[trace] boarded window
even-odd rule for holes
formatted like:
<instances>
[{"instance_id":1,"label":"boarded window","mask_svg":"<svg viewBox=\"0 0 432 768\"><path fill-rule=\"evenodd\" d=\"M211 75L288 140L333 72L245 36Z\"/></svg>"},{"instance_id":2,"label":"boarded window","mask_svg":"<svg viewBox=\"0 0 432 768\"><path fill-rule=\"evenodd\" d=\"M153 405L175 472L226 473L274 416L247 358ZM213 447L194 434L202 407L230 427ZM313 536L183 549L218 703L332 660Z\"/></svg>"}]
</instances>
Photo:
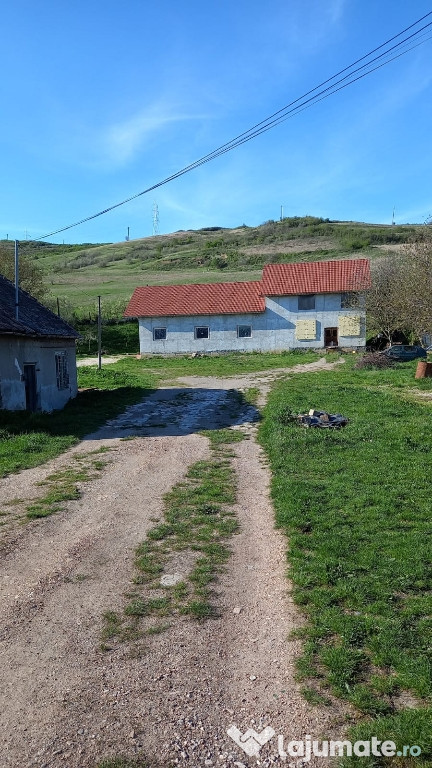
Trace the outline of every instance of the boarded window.
<instances>
[{"instance_id":1,"label":"boarded window","mask_svg":"<svg viewBox=\"0 0 432 768\"><path fill-rule=\"evenodd\" d=\"M158 328L154 328L153 331L153 340L155 341L166 340L167 330L166 328L162 327Z\"/></svg>"},{"instance_id":2,"label":"boarded window","mask_svg":"<svg viewBox=\"0 0 432 768\"><path fill-rule=\"evenodd\" d=\"M316 320L299 320L296 325L296 340L316 340Z\"/></svg>"},{"instance_id":3,"label":"boarded window","mask_svg":"<svg viewBox=\"0 0 432 768\"><path fill-rule=\"evenodd\" d=\"M209 327L205 326L197 326L199 327L195 327L195 334L194 332L195 339L208 339L209 337Z\"/></svg>"},{"instance_id":4,"label":"boarded window","mask_svg":"<svg viewBox=\"0 0 432 768\"><path fill-rule=\"evenodd\" d=\"M56 375L57 385L57 390L63 390L69 388L69 380L68 361L67 354L64 350L64 352L59 352L55 354Z\"/></svg>"},{"instance_id":5,"label":"boarded window","mask_svg":"<svg viewBox=\"0 0 432 768\"><path fill-rule=\"evenodd\" d=\"M339 316L338 320L339 330L339 335L344 337L357 336L361 336L361 320L360 316L347 315L343 316Z\"/></svg>"},{"instance_id":6,"label":"boarded window","mask_svg":"<svg viewBox=\"0 0 432 768\"><path fill-rule=\"evenodd\" d=\"M237 326L237 337L240 338L249 338L252 336L252 332L251 325L241 325Z\"/></svg>"},{"instance_id":7,"label":"boarded window","mask_svg":"<svg viewBox=\"0 0 432 768\"><path fill-rule=\"evenodd\" d=\"M315 309L315 294L311 294L309 295L302 295L298 297L298 311L307 310L311 310Z\"/></svg>"}]
</instances>

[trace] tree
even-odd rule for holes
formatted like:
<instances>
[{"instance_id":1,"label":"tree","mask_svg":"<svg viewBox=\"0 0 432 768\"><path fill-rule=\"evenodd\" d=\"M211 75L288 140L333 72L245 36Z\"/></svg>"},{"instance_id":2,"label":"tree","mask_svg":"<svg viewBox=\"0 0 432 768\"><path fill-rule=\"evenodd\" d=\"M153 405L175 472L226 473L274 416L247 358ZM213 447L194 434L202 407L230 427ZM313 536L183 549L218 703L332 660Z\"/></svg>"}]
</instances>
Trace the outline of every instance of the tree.
<instances>
[{"instance_id":1,"label":"tree","mask_svg":"<svg viewBox=\"0 0 432 768\"><path fill-rule=\"evenodd\" d=\"M383 334L383 335L391 345L394 332L401 328L402 303L401 290L402 271L399 259L388 257L372 262L372 288L367 292L366 301L366 308L367 314L375 329Z\"/></svg>"},{"instance_id":2,"label":"tree","mask_svg":"<svg viewBox=\"0 0 432 768\"><path fill-rule=\"evenodd\" d=\"M401 330L413 340L419 340L427 333L432 333L432 236L427 228L413 241L391 256L379 259L372 263L372 289L368 291L366 303L368 315L376 329L391 343L395 331Z\"/></svg>"},{"instance_id":3,"label":"tree","mask_svg":"<svg viewBox=\"0 0 432 768\"><path fill-rule=\"evenodd\" d=\"M26 291L39 300L41 300L47 295L47 289L44 283L43 273L39 266L28 256L24 254L19 254L19 276L20 288ZM0 246L0 274L14 283L15 278L15 267L14 250L5 246Z\"/></svg>"},{"instance_id":4,"label":"tree","mask_svg":"<svg viewBox=\"0 0 432 768\"><path fill-rule=\"evenodd\" d=\"M415 337L420 339L423 335L432 331L432 238L429 230L424 230L421 236L414 242L407 245L403 251L401 260L404 298L403 307L404 311L403 318L404 324L412 333Z\"/></svg>"}]
</instances>

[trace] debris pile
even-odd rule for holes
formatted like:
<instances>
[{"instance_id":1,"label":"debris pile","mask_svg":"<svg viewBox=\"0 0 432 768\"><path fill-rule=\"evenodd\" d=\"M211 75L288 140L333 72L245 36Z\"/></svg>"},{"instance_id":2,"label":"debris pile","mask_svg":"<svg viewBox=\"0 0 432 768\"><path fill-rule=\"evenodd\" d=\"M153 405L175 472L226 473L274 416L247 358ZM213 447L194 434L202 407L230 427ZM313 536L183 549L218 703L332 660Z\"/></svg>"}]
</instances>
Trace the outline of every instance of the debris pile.
<instances>
[{"instance_id":1,"label":"debris pile","mask_svg":"<svg viewBox=\"0 0 432 768\"><path fill-rule=\"evenodd\" d=\"M307 427L331 428L336 429L347 426L349 420L340 414L330 414L324 411L311 409L308 414L299 414L297 418L299 425Z\"/></svg>"}]
</instances>

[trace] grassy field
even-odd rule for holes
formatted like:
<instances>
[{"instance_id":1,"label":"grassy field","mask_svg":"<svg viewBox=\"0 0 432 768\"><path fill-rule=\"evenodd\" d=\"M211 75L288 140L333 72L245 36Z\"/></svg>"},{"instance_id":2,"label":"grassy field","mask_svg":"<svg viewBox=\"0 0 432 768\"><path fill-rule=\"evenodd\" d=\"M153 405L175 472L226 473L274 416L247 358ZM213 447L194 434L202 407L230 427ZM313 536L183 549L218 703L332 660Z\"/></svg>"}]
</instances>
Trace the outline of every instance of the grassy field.
<instances>
[{"instance_id":1,"label":"grassy field","mask_svg":"<svg viewBox=\"0 0 432 768\"><path fill-rule=\"evenodd\" d=\"M154 356L137 360L132 357L124 358L114 365L116 371L135 375L148 374L159 377L160 382L169 381L182 376L236 376L240 374L289 367L302 363L307 363L319 359L319 355L311 351L288 351L280 353L233 353L217 356L200 356L193 359L189 356L163 357Z\"/></svg>"},{"instance_id":2,"label":"grassy field","mask_svg":"<svg viewBox=\"0 0 432 768\"><path fill-rule=\"evenodd\" d=\"M101 295L104 303L117 301L126 302L137 285L175 283L233 281L259 279L262 266L269 262L351 258L357 255L374 256L398 246L413 237L420 227L413 226L382 226L351 222L333 222L314 217L291 217L280 222L270 221L258 227L241 226L235 229L212 227L197 231L185 231L113 244L74 246L27 242L22 244L22 252L34 258L45 274L47 287L54 298L59 298L61 309L68 306L94 309L97 295ZM12 243L1 241L0 245L12 248Z\"/></svg>"},{"instance_id":3,"label":"grassy field","mask_svg":"<svg viewBox=\"0 0 432 768\"><path fill-rule=\"evenodd\" d=\"M423 752L422 759L360 759L361 766L431 766L432 757L430 700L432 695L430 658L431 640L431 527L432 499L429 486L432 472L431 404L416 401L419 392L430 389L430 381L414 379L415 361L388 371L354 371L351 359L335 371L301 375L278 385L271 395L260 430L260 438L268 454L273 475L272 490L278 524L289 536L289 560L295 600L305 613L308 622L300 634L304 640L304 652L297 667L310 702L321 702L328 691L349 701L363 716L355 738L369 738L376 734L402 745L419 744ZM301 428L291 421L291 414L306 412L312 407L342 414L351 419L347 428L337 431ZM348 759L345 766L358 764Z\"/></svg>"}]
</instances>

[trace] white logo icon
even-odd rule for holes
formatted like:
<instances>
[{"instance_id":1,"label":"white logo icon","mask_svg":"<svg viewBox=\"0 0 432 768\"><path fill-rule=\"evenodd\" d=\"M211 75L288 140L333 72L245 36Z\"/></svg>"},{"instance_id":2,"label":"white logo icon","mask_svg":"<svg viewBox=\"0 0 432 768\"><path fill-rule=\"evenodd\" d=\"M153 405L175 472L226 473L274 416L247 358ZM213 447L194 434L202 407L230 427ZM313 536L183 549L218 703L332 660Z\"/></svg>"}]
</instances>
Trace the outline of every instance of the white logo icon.
<instances>
[{"instance_id":1,"label":"white logo icon","mask_svg":"<svg viewBox=\"0 0 432 768\"><path fill-rule=\"evenodd\" d=\"M259 733L252 729L248 729L243 735L241 732L235 725L231 725L227 730L227 733L240 748L250 757L258 755L261 748L266 743L275 735L275 731L269 726Z\"/></svg>"}]
</instances>

